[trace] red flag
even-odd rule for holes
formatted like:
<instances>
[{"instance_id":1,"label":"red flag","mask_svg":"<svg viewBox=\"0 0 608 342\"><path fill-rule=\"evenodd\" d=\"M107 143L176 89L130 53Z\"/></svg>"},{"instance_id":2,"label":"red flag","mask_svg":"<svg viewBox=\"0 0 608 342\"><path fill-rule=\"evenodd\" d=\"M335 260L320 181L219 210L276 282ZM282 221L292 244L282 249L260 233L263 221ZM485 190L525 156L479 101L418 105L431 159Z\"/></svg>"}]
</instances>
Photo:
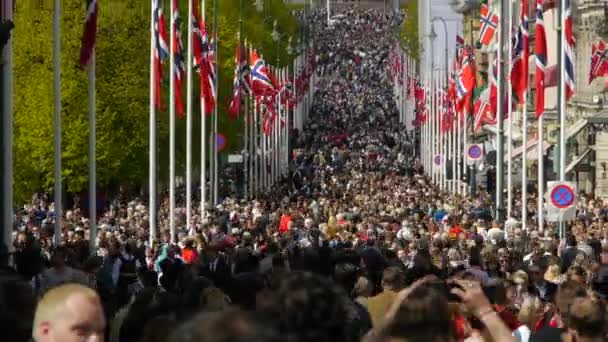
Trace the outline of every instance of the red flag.
<instances>
[{"instance_id":1,"label":"red flag","mask_svg":"<svg viewBox=\"0 0 608 342\"><path fill-rule=\"evenodd\" d=\"M80 59L80 63L83 67L88 64L91 58L93 51L95 47L96 39L97 28L98 8L98 0L88 0L87 5L87 12L86 14L84 30L81 42Z\"/></svg>"},{"instance_id":2,"label":"red flag","mask_svg":"<svg viewBox=\"0 0 608 342\"><path fill-rule=\"evenodd\" d=\"M489 45L493 38L497 29L498 25L499 19L498 15L494 12L490 11L487 4L482 4L480 10L480 42L484 45Z\"/></svg>"},{"instance_id":3,"label":"red flag","mask_svg":"<svg viewBox=\"0 0 608 342\"><path fill-rule=\"evenodd\" d=\"M474 132L478 132L484 124L496 124L496 117L492 110L491 105L488 100L488 88L482 92L482 93L478 98L475 103L474 110L475 115L474 120Z\"/></svg>"},{"instance_id":4,"label":"red flag","mask_svg":"<svg viewBox=\"0 0 608 342\"><path fill-rule=\"evenodd\" d=\"M536 67L535 77L536 97L536 118L540 117L544 112L545 78L545 70L547 63L547 51L545 31L543 19L543 0L537 0L536 11L536 28L535 33Z\"/></svg>"},{"instance_id":5,"label":"red flag","mask_svg":"<svg viewBox=\"0 0 608 342\"><path fill-rule=\"evenodd\" d=\"M178 0L172 0L174 7L173 6L174 11L172 17L172 25L174 25L174 36L170 38L173 40L174 48L173 54L174 58L174 76L174 91L175 105L178 116L183 117L184 112L181 93L183 76L185 72L185 67L183 51L181 40L181 34L180 32L181 18L179 14Z\"/></svg>"},{"instance_id":6,"label":"red flag","mask_svg":"<svg viewBox=\"0 0 608 342\"><path fill-rule=\"evenodd\" d=\"M513 61L511 79L512 87L521 105L525 105L526 100L525 97L528 85L528 71L529 49L528 17L527 13L528 9L527 0L522 0L521 7L520 19L513 56Z\"/></svg>"},{"instance_id":7,"label":"red flag","mask_svg":"<svg viewBox=\"0 0 608 342\"><path fill-rule=\"evenodd\" d=\"M594 44L592 51L591 63L589 77L589 84L596 78L608 75L608 52L606 49L606 45L604 41L600 41L597 46L597 48Z\"/></svg>"},{"instance_id":8,"label":"red flag","mask_svg":"<svg viewBox=\"0 0 608 342\"><path fill-rule=\"evenodd\" d=\"M464 50L462 63L458 81L456 85L457 103L457 107L460 112L468 112L470 109L470 102L472 98L472 94L476 86L476 70L474 57L472 51Z\"/></svg>"},{"instance_id":9,"label":"red flag","mask_svg":"<svg viewBox=\"0 0 608 342\"><path fill-rule=\"evenodd\" d=\"M154 28L153 39L153 53L154 85L153 83L154 91L154 100L156 108L160 111L164 111L162 104L162 95L161 97L162 89L161 82L163 78L162 67L162 62L169 58L169 47L167 41L166 25L160 0L154 0L153 2L154 10L152 19Z\"/></svg>"}]
</instances>

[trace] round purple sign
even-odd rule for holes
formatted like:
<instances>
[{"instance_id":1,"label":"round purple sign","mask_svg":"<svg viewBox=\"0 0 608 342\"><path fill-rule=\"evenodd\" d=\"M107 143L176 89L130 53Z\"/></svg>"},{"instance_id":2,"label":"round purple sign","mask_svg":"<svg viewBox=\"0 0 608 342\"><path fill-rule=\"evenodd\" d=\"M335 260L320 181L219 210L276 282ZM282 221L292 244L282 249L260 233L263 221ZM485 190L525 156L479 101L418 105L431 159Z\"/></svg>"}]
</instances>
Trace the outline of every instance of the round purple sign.
<instances>
[{"instance_id":1,"label":"round purple sign","mask_svg":"<svg viewBox=\"0 0 608 342\"><path fill-rule=\"evenodd\" d=\"M221 133L217 133L216 138L216 142L217 150L219 151L223 151L226 147L226 139Z\"/></svg>"}]
</instances>

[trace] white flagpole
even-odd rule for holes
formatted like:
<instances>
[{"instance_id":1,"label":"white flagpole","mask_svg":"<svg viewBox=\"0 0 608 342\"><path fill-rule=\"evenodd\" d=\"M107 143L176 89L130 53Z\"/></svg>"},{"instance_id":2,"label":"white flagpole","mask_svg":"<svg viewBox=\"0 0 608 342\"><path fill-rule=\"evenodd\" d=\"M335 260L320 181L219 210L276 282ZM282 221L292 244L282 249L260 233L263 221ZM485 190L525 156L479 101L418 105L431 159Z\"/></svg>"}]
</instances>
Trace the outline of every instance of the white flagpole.
<instances>
[{"instance_id":1,"label":"white flagpole","mask_svg":"<svg viewBox=\"0 0 608 342\"><path fill-rule=\"evenodd\" d=\"M220 79L219 70L219 63L220 59L219 52L218 17L218 0L213 0L214 10L214 43L212 47L214 51L214 58L215 62L214 66L215 70L215 90L216 102L214 110L213 125L213 167L213 203L215 207L218 203L219 178L218 169L218 147L217 143L219 112L218 113L219 103L219 83Z\"/></svg>"},{"instance_id":2,"label":"white flagpole","mask_svg":"<svg viewBox=\"0 0 608 342\"><path fill-rule=\"evenodd\" d=\"M61 34L60 30L61 14L60 0L54 0L54 7L53 34L53 49L54 73L53 71L54 91L54 200L55 210L54 239L55 246L58 246L62 240L62 222L63 218L62 201L62 147L61 140L62 132L61 125L62 125L61 110Z\"/></svg>"},{"instance_id":3,"label":"white flagpole","mask_svg":"<svg viewBox=\"0 0 608 342\"><path fill-rule=\"evenodd\" d=\"M155 72L154 59L155 43L154 34L155 30L154 23L155 8L154 4L155 0L152 0L151 11L151 19L150 32L151 36L150 43L150 91L149 108L150 112L149 119L149 204L149 230L150 228L149 241L151 246L157 234L156 219L156 136L156 113L154 96L155 98Z\"/></svg>"},{"instance_id":4,"label":"white flagpole","mask_svg":"<svg viewBox=\"0 0 608 342\"><path fill-rule=\"evenodd\" d=\"M463 169L468 171L464 171L462 176L465 178L468 174L469 167L468 162L466 157L468 145L468 137L467 133L469 121L469 115L466 111L463 117L464 117L463 124L463 132L462 136L463 140L463 161L464 165ZM463 196L467 195L469 191L469 186L467 180L463 178Z\"/></svg>"},{"instance_id":5,"label":"white flagpole","mask_svg":"<svg viewBox=\"0 0 608 342\"><path fill-rule=\"evenodd\" d=\"M201 188L201 204L200 202L201 210L201 218L204 218L206 215L207 199L206 191L207 185L206 181L207 177L206 173L207 161L206 155L207 151L207 146L206 123L207 119L206 106L204 97L200 97L201 117L201 152L200 178ZM202 0L202 4L201 13L202 22L205 26L207 25L205 11L206 13L206 0Z\"/></svg>"},{"instance_id":6,"label":"white flagpole","mask_svg":"<svg viewBox=\"0 0 608 342\"><path fill-rule=\"evenodd\" d=\"M194 235L195 230L193 229L191 224L192 218L192 118L193 107L192 98L192 71L193 67L192 62L192 28L193 22L192 18L193 12L193 0L188 0L188 12L187 51L186 59L187 63L187 90L186 103L187 107L186 120L186 197L186 228L190 235Z\"/></svg>"},{"instance_id":7,"label":"white flagpole","mask_svg":"<svg viewBox=\"0 0 608 342\"><path fill-rule=\"evenodd\" d=\"M278 151L280 147L280 139L279 132L281 116L282 109L283 107L281 103L282 99L282 94L278 94L280 99L277 105L277 117L274 124L273 129L274 140L273 157L273 163L275 166L275 173L273 181L273 185L276 184L279 178L280 172L278 160L278 155L279 157ZM281 84L281 70L277 68L276 72L279 84Z\"/></svg>"},{"instance_id":8,"label":"white flagpole","mask_svg":"<svg viewBox=\"0 0 608 342\"><path fill-rule=\"evenodd\" d=\"M443 183L443 190L449 190L448 186L447 173L447 169L449 142L449 131L442 132L442 160L441 171ZM445 111L444 101L445 91L445 77L440 77L439 77L441 85L441 92L442 90L441 96L439 100L440 102L441 114L443 118ZM440 71L439 74L442 76Z\"/></svg>"},{"instance_id":9,"label":"white flagpole","mask_svg":"<svg viewBox=\"0 0 608 342\"><path fill-rule=\"evenodd\" d=\"M431 90L430 76L425 81L425 107L424 111L427 116L426 120L427 132L427 140L426 148L427 154L426 153L427 167L427 173L432 184L432 140L432 129L433 125L432 121L433 119L431 109L431 99L432 95Z\"/></svg>"},{"instance_id":10,"label":"white flagpole","mask_svg":"<svg viewBox=\"0 0 608 342\"><path fill-rule=\"evenodd\" d=\"M538 227L541 232L544 230L544 165L543 128L543 114L538 119L538 142L537 147L538 173L537 178L538 186L537 184L538 192Z\"/></svg>"},{"instance_id":11,"label":"white flagpole","mask_svg":"<svg viewBox=\"0 0 608 342\"><path fill-rule=\"evenodd\" d=\"M96 188L96 97L95 80L96 82L95 67L96 59L95 48L93 48L89 63L88 77L89 81L88 87L89 109L89 182L89 229L90 233L89 238L89 244L91 252L94 252L96 248L97 226L96 221L96 209L97 211L96 196L97 191Z\"/></svg>"},{"instance_id":12,"label":"white flagpole","mask_svg":"<svg viewBox=\"0 0 608 342\"><path fill-rule=\"evenodd\" d=\"M508 0L508 25L509 23L508 32L508 40L509 52L507 55L507 63L506 67L507 71L507 101L509 121L508 126L507 153L508 157L507 172L507 219L511 217L512 213L513 195L512 165L513 163L512 153L513 141L512 137L513 131L513 120L514 122L512 103L512 86L509 84L510 76L512 72L512 46L513 32L512 28L513 24L513 0Z\"/></svg>"},{"instance_id":13,"label":"white flagpole","mask_svg":"<svg viewBox=\"0 0 608 342\"><path fill-rule=\"evenodd\" d=\"M2 217L1 221L4 227L2 239L9 252L13 251L12 245L13 239L12 235L13 219L13 209L12 205L13 201L13 128L13 86L12 37L6 44L3 50L2 59L4 63L3 67L3 78L2 82L3 86L2 103L3 122L2 127L2 145L4 148L2 155L4 166L2 184L3 192L0 196L2 196L3 210L0 214ZM4 2L3 19L13 20L13 0L8 0Z\"/></svg>"},{"instance_id":14,"label":"white flagpole","mask_svg":"<svg viewBox=\"0 0 608 342\"><path fill-rule=\"evenodd\" d=\"M239 78L240 96L244 97L239 99L243 105L244 104L243 127L243 136L244 142L243 151L244 159L243 157L244 177L244 198L249 200L250 196L249 186L251 182L251 178L249 176L249 162L250 158L249 147L250 147L249 140L249 114L248 95L244 93L240 83L242 79L241 78L241 60L246 52L246 48L247 44L246 39L241 47L239 47L238 66L238 76ZM241 38L239 34L239 43ZM241 22L242 25L242 19Z\"/></svg>"},{"instance_id":15,"label":"white flagpole","mask_svg":"<svg viewBox=\"0 0 608 342\"><path fill-rule=\"evenodd\" d=\"M527 141L528 128L527 111L527 88L524 92L524 102L522 110L522 149L523 147L522 156L522 183L521 187L522 201L522 209L521 216L522 228L525 232L527 229Z\"/></svg>"},{"instance_id":16,"label":"white flagpole","mask_svg":"<svg viewBox=\"0 0 608 342\"><path fill-rule=\"evenodd\" d=\"M170 137L169 145L169 207L169 224L171 239L171 243L175 243L175 235L176 231L175 224L175 96L175 72L174 55L176 47L175 44L175 22L175 9L173 0L170 0L170 6L171 19L170 23L170 101L169 128Z\"/></svg>"},{"instance_id":17,"label":"white flagpole","mask_svg":"<svg viewBox=\"0 0 608 342\"><path fill-rule=\"evenodd\" d=\"M566 5L566 0L561 0L561 15L560 19L561 25L560 35L561 47L562 47L558 57L560 61L561 68L559 70L560 73L559 96L560 101L559 106L559 118L560 132L559 146L560 150L559 179L562 182L566 181L566 169L567 165L566 158L567 154L566 147L567 149L566 138L566 106L567 102L566 93L566 51L568 44L566 40L566 14L567 10ZM564 237L560 228L560 237Z\"/></svg>"},{"instance_id":18,"label":"white flagpole","mask_svg":"<svg viewBox=\"0 0 608 342\"><path fill-rule=\"evenodd\" d=\"M255 187L255 192L256 196L258 196L262 187L263 181L261 177L260 170L261 159L260 156L260 144L259 129L258 118L259 114L258 111L258 107L256 103L255 98L252 99L254 117L252 126L253 132L254 161L255 163L254 171Z\"/></svg>"},{"instance_id":19,"label":"white flagpole","mask_svg":"<svg viewBox=\"0 0 608 342\"><path fill-rule=\"evenodd\" d=\"M456 124L456 168L455 172L456 192L457 194L461 195L463 194L461 185L462 175L461 170L463 158L462 137L462 128L463 124L460 119L460 113L457 112L454 107L455 107L453 103L452 105L454 109Z\"/></svg>"},{"instance_id":20,"label":"white flagpole","mask_svg":"<svg viewBox=\"0 0 608 342\"><path fill-rule=\"evenodd\" d=\"M435 118L434 113L434 108L433 104L434 100L434 85L432 71L430 71L429 93L429 121L430 125L429 130L430 130L429 135L430 140L429 141L429 169L431 182L434 186L435 182L434 161L435 147L434 122Z\"/></svg>"},{"instance_id":21,"label":"white flagpole","mask_svg":"<svg viewBox=\"0 0 608 342\"><path fill-rule=\"evenodd\" d=\"M330 23L330 0L328 0L326 1L327 13L327 24L329 27Z\"/></svg>"},{"instance_id":22,"label":"white flagpole","mask_svg":"<svg viewBox=\"0 0 608 342\"><path fill-rule=\"evenodd\" d=\"M292 93L290 105L291 111L287 115L286 138L286 153L285 151L286 159L286 164L288 179L291 171L290 167L291 165L290 161L292 156L291 154L290 147L292 146L290 141L292 132L291 130L294 126L295 121L296 105L296 86L295 81L296 75L295 62L294 58L293 65L293 73L291 76L291 80L292 84L291 89ZM289 78L289 72L287 76Z\"/></svg>"},{"instance_id":23,"label":"white flagpole","mask_svg":"<svg viewBox=\"0 0 608 342\"><path fill-rule=\"evenodd\" d=\"M246 100L247 105L251 108L251 118L249 126L249 137L250 141L249 146L249 165L250 192L252 198L256 198L257 194L257 186L258 182L257 177L257 153L256 138L257 138L255 129L257 121L256 122L257 116L255 105L252 94L251 93L247 95ZM249 53L248 55L251 56L252 52L251 45L248 49Z\"/></svg>"}]
</instances>

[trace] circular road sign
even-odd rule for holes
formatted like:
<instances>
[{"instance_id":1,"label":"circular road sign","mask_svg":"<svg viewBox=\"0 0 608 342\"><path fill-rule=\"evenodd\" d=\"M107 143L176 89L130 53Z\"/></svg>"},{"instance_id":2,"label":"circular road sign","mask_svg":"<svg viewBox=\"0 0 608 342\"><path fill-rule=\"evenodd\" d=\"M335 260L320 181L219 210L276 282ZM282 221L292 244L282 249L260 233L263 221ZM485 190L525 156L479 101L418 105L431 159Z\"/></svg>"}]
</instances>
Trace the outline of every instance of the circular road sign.
<instances>
[{"instance_id":1,"label":"circular road sign","mask_svg":"<svg viewBox=\"0 0 608 342\"><path fill-rule=\"evenodd\" d=\"M442 159L441 155L436 155L434 159L435 166L436 165L441 165L442 161Z\"/></svg>"},{"instance_id":2,"label":"circular road sign","mask_svg":"<svg viewBox=\"0 0 608 342\"><path fill-rule=\"evenodd\" d=\"M216 143L217 149L218 151L222 151L225 149L226 145L226 139L221 133L217 133L216 138Z\"/></svg>"},{"instance_id":3,"label":"circular road sign","mask_svg":"<svg viewBox=\"0 0 608 342\"><path fill-rule=\"evenodd\" d=\"M559 184L553 188L550 195L550 199L553 205L558 208L561 209L567 208L573 204L575 199L575 194L573 188L567 185Z\"/></svg>"},{"instance_id":4,"label":"circular road sign","mask_svg":"<svg viewBox=\"0 0 608 342\"><path fill-rule=\"evenodd\" d=\"M468 149L468 156L472 159L476 160L480 158L482 154L482 151L479 145L471 145Z\"/></svg>"}]
</instances>

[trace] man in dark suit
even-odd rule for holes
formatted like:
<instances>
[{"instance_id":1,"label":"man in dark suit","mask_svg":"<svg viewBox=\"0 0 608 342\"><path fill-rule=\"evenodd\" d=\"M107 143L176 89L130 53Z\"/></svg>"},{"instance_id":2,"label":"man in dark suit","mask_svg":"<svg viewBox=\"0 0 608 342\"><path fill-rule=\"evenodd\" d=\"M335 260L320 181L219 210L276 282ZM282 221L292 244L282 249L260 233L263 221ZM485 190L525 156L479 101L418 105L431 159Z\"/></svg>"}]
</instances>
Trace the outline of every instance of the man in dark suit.
<instances>
[{"instance_id":1,"label":"man in dark suit","mask_svg":"<svg viewBox=\"0 0 608 342\"><path fill-rule=\"evenodd\" d=\"M565 273L569 269L576 257L579 251L578 251L576 238L572 235L569 234L566 238L566 248L561 252L560 259L560 269L561 273Z\"/></svg>"},{"instance_id":2,"label":"man in dark suit","mask_svg":"<svg viewBox=\"0 0 608 342\"><path fill-rule=\"evenodd\" d=\"M557 285L546 281L544 278L544 270L540 266L536 265L531 265L528 270L528 274L530 281L528 292L538 297L545 302L552 302L554 297L557 290Z\"/></svg>"},{"instance_id":3,"label":"man in dark suit","mask_svg":"<svg viewBox=\"0 0 608 342\"><path fill-rule=\"evenodd\" d=\"M219 253L219 246L211 244L206 252L205 259L201 266L200 273L203 276L213 281L214 285L220 288L224 288L228 283L231 276L231 266L222 254Z\"/></svg>"}]
</instances>

